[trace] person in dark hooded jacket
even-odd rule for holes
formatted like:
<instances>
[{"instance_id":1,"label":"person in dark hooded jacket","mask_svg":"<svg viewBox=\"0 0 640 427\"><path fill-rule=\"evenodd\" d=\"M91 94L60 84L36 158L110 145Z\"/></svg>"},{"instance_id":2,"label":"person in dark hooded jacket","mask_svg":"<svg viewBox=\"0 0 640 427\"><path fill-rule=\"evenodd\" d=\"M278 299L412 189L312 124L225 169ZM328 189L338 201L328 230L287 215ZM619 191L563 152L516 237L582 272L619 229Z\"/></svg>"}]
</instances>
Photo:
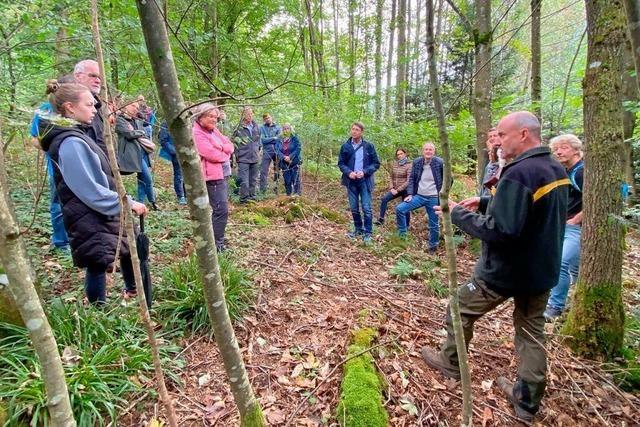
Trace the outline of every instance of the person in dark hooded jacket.
<instances>
[{"instance_id":1,"label":"person in dark hooded jacket","mask_svg":"<svg viewBox=\"0 0 640 427\"><path fill-rule=\"evenodd\" d=\"M53 80L48 82L47 90L53 110L59 117L42 118L40 128L41 145L51 158L54 165L54 179L62 207L63 219L68 232L74 265L86 269L85 290L89 302L100 304L106 302L106 272L114 263L120 228L120 201L117 193L113 174L106 155L96 142L83 132L83 124L90 124L96 112L93 95L86 87L74 83L60 84ZM135 285L129 248L124 236L120 242L121 271L125 282L125 293L130 296L135 294ZM148 211L144 205L129 199L130 208L140 216Z\"/></svg>"}]
</instances>

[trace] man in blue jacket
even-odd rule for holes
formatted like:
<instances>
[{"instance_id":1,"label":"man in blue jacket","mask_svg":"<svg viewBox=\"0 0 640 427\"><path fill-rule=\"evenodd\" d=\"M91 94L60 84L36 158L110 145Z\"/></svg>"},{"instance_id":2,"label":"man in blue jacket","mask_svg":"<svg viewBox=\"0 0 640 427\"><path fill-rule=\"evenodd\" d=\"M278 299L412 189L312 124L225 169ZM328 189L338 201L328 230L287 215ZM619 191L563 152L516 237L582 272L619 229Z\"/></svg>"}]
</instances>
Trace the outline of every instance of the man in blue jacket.
<instances>
[{"instance_id":1,"label":"man in blue jacket","mask_svg":"<svg viewBox=\"0 0 640 427\"><path fill-rule=\"evenodd\" d=\"M439 241L439 220L434 209L434 207L439 205L439 193L442 187L443 177L443 160L435 155L435 145L431 142L426 142L423 146L421 157L413 161L411 173L408 184L407 191L407 195L402 203L396 207L396 217L398 232L399 236L406 236L407 230L407 214L414 210L424 207L428 216L429 230L429 240L428 244L430 253L435 253L437 249Z\"/></svg>"},{"instance_id":2,"label":"man in blue jacket","mask_svg":"<svg viewBox=\"0 0 640 427\"><path fill-rule=\"evenodd\" d=\"M260 175L260 192L265 193L267 189L268 178L270 165L273 162L275 169L277 166L277 152L276 147L281 135L281 129L278 125L274 123L273 119L270 113L265 113L263 116L263 124L260 128L260 140L262 148L262 157Z\"/></svg>"},{"instance_id":3,"label":"man in blue jacket","mask_svg":"<svg viewBox=\"0 0 640 427\"><path fill-rule=\"evenodd\" d=\"M351 136L341 147L338 162L338 166L342 174L342 184L346 187L354 224L354 230L346 235L352 240L362 236L364 243L370 243L371 239L373 223L372 204L372 194L374 182L373 176L380 166L380 163L374 145L363 138L364 126L361 122L354 122L351 127ZM362 204L362 216L360 210L360 204Z\"/></svg>"}]
</instances>

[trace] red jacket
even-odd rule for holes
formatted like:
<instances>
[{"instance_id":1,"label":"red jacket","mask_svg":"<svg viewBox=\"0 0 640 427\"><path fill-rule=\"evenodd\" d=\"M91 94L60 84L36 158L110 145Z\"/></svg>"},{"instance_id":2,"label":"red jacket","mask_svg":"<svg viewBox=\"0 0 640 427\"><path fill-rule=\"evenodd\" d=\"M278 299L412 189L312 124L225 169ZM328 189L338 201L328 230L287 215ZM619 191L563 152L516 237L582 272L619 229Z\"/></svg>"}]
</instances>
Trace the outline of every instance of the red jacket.
<instances>
[{"instance_id":1,"label":"red jacket","mask_svg":"<svg viewBox=\"0 0 640 427\"><path fill-rule=\"evenodd\" d=\"M192 129L193 137L198 153L200 156L202 173L205 181L219 180L224 178L222 166L224 162L228 161L234 150L234 146L227 137L222 134L217 128L210 132L202 128L198 122L195 122Z\"/></svg>"}]
</instances>

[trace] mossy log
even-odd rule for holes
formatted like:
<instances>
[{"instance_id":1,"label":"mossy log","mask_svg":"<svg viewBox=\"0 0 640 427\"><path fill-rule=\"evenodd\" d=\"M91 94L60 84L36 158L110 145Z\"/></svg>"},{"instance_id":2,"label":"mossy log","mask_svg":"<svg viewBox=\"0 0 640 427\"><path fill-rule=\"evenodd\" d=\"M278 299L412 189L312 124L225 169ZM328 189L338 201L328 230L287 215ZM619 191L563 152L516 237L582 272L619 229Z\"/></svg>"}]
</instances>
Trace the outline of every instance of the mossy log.
<instances>
[{"instance_id":1,"label":"mossy log","mask_svg":"<svg viewBox=\"0 0 640 427\"><path fill-rule=\"evenodd\" d=\"M373 358L370 353L365 353L346 362L344 368L344 374L341 389L340 401L336 411L336 418L342 427L386 427L388 423L388 415L383 405L382 391L384 387L384 382L380 377L373 362ZM353 331L353 344L349 346L347 357L360 353L370 347L377 334L373 329L367 328Z\"/></svg>"}]
</instances>

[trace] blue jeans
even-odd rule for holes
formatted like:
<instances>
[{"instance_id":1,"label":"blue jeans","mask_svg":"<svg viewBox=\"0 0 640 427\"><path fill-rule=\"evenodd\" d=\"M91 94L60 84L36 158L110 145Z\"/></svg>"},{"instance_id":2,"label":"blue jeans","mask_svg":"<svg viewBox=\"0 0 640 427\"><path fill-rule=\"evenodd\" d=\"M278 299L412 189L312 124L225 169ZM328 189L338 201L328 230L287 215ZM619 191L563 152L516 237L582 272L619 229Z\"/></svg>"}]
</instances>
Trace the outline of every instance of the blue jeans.
<instances>
[{"instance_id":1,"label":"blue jeans","mask_svg":"<svg viewBox=\"0 0 640 427\"><path fill-rule=\"evenodd\" d=\"M300 177L299 170L299 166L295 166L292 168L283 169L283 175L285 190L287 195L295 194L300 195L301 193Z\"/></svg>"},{"instance_id":2,"label":"blue jeans","mask_svg":"<svg viewBox=\"0 0 640 427\"><path fill-rule=\"evenodd\" d=\"M57 248L68 248L69 242L66 230L64 225L61 206L57 193L54 177L54 173L53 162L47 153L46 157L47 161L47 167L50 195L50 214L52 229L52 238L51 236L52 244Z\"/></svg>"},{"instance_id":3,"label":"blue jeans","mask_svg":"<svg viewBox=\"0 0 640 427\"><path fill-rule=\"evenodd\" d=\"M571 225L567 224L565 230L560 273L557 285L552 289L547 305L562 311L564 309L570 285L576 281L578 273L580 258L580 250L581 226L577 225Z\"/></svg>"},{"instance_id":4,"label":"blue jeans","mask_svg":"<svg viewBox=\"0 0 640 427\"><path fill-rule=\"evenodd\" d=\"M178 160L178 157L175 155L171 157L171 161L173 166L173 180L174 188L177 198L181 198L185 196L184 190L183 175L182 177L181 167Z\"/></svg>"},{"instance_id":5,"label":"blue jeans","mask_svg":"<svg viewBox=\"0 0 640 427\"><path fill-rule=\"evenodd\" d=\"M146 197L151 204L156 202L153 190L153 184L150 166L150 161L147 153L146 152L142 154L141 165L141 172L137 173L137 180L138 184L137 193L137 200L142 203L144 203Z\"/></svg>"},{"instance_id":6,"label":"blue jeans","mask_svg":"<svg viewBox=\"0 0 640 427\"><path fill-rule=\"evenodd\" d=\"M358 234L371 235L373 226L372 202L371 193L364 179L357 180L352 180L348 183L347 188L348 198L353 219L354 225L354 231ZM360 211L360 203L362 206L362 211L364 218L364 225Z\"/></svg>"},{"instance_id":7,"label":"blue jeans","mask_svg":"<svg viewBox=\"0 0 640 427\"><path fill-rule=\"evenodd\" d=\"M428 217L429 239L429 249L434 249L438 247L439 239L439 219L435 212L434 207L439 205L439 200L438 196L433 196L425 197L417 194L412 196L411 201L400 203L396 208L396 216L398 232L400 234L406 234L407 230L407 214L413 210L414 210L424 207Z\"/></svg>"},{"instance_id":8,"label":"blue jeans","mask_svg":"<svg viewBox=\"0 0 640 427\"><path fill-rule=\"evenodd\" d=\"M387 192L381 197L380 210L379 219L384 220L387 208L388 203L395 198L399 198L404 199L407 195L406 189L405 191L398 192L395 196L391 192ZM407 213L407 227L409 222L409 213Z\"/></svg>"}]
</instances>

